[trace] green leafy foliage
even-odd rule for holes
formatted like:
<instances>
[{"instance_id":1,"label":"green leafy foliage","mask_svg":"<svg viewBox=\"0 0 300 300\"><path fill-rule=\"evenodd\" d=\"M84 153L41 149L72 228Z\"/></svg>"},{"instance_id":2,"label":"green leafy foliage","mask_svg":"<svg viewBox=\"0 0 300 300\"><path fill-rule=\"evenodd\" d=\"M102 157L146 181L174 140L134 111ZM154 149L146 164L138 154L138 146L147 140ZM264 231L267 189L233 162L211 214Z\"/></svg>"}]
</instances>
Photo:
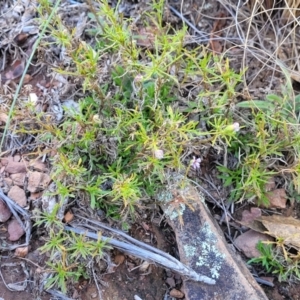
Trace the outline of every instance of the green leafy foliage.
<instances>
[{"instance_id":1,"label":"green leafy foliage","mask_svg":"<svg viewBox=\"0 0 300 300\"><path fill-rule=\"evenodd\" d=\"M277 274L279 281L289 281L300 280L300 271L299 258L300 260L299 251L297 255L293 255L286 251L282 246L280 241L274 243L266 244L260 241L257 245L257 248L261 254L261 257L254 258L248 261L249 264L258 264L262 266L268 274Z\"/></svg>"}]
</instances>

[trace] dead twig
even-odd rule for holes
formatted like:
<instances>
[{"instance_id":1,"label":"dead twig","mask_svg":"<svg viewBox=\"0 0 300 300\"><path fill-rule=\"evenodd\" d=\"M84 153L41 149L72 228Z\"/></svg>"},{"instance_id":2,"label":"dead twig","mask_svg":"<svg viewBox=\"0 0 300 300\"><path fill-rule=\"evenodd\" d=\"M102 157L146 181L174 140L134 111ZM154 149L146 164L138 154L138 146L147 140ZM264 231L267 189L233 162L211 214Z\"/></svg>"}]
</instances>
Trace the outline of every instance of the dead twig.
<instances>
[{"instance_id":1,"label":"dead twig","mask_svg":"<svg viewBox=\"0 0 300 300\"><path fill-rule=\"evenodd\" d=\"M207 40L209 40L209 35L203 32L198 29L188 20L178 11L173 7L169 5L168 4L168 8L177 16L185 23L196 32L200 35L202 39Z\"/></svg>"},{"instance_id":2,"label":"dead twig","mask_svg":"<svg viewBox=\"0 0 300 300\"><path fill-rule=\"evenodd\" d=\"M102 296L101 290L99 286L96 274L94 269L94 265L92 263L92 272L95 284L98 292L98 296L99 300L102 300L103 299Z\"/></svg>"},{"instance_id":3,"label":"dead twig","mask_svg":"<svg viewBox=\"0 0 300 300\"><path fill-rule=\"evenodd\" d=\"M70 298L66 296L62 293L59 291L52 289L48 289L50 290L46 290L46 292L59 299L64 300L73 300L73 298Z\"/></svg>"},{"instance_id":4,"label":"dead twig","mask_svg":"<svg viewBox=\"0 0 300 300\"><path fill-rule=\"evenodd\" d=\"M206 283L212 285L216 283L215 280L203 275L199 274L170 255L153 247L136 240L122 232L122 237L126 237L127 240L130 240L133 244L126 243L115 239L102 236L100 238L108 244L120 250L145 260L154 262L158 264L192 280ZM82 234L90 238L97 240L99 239L99 235L96 233L91 232L84 229L75 228L68 226L64 226L65 230L73 232L77 234ZM107 230L120 233L120 231L105 226ZM138 244L140 246L135 246Z\"/></svg>"}]
</instances>

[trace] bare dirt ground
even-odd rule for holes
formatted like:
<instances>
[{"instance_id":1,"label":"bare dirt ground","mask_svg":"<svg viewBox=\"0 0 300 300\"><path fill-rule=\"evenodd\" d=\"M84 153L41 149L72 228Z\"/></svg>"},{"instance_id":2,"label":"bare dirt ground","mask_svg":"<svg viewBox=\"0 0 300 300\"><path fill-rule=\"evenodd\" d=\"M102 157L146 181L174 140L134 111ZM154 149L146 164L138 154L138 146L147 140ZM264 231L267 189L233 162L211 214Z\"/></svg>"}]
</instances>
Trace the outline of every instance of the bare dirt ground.
<instances>
[{"instance_id":1,"label":"bare dirt ground","mask_svg":"<svg viewBox=\"0 0 300 300\"><path fill-rule=\"evenodd\" d=\"M288 28L283 25L280 31L280 47L274 43L276 31L270 26L261 26L258 33L258 29L247 32L247 25L242 19L247 19L251 14L251 3L256 1L248 1L250 6L244 6L241 15L235 15L235 1L198 1L190 0L181 2L170 0L166 6L166 16L171 22L181 24L182 20L174 11L178 12L194 26L189 29L191 34L198 36L214 52L225 52L236 71L246 66L245 82L239 85L240 97L260 99L270 92L278 90L284 81L285 76L276 65L276 58L286 63L295 85L299 81L297 64L292 60L289 51L292 42L287 38L283 39ZM100 276L97 272L102 266L97 266L93 279L98 279L98 286L90 279L80 278L77 284L68 287L72 299L81 299L86 300L97 299L100 288L103 300L159 300L184 299L184 293L181 289L182 280L179 276L154 265L140 267L141 261L113 249L111 253L112 265L109 273ZM49 299L70 299L54 292L52 294L39 290L40 284L43 280L43 271L47 257L37 249L43 245L44 233L34 228L28 252L24 259L16 258L13 251L1 251L0 299L10 300ZM3 99L10 98L24 69L24 62L13 57L13 48L5 38L13 38L16 45L30 54L31 46L34 40L36 27L25 37L20 34L18 27L24 19L33 17L32 12L25 9L27 3L20 1L6 0L1 9L17 7L14 28L9 28L0 21L3 30L8 36L2 35L0 56L2 65L8 62L15 61L1 72L2 81L1 88ZM42 183L46 186L50 183L45 174L49 173L49 165L44 162L22 169L22 160L17 151L7 157L17 163L14 167L19 169L10 173L4 173L5 165L1 160L1 188L7 193L13 184L19 186L18 197L23 193L23 197L30 199L30 205L25 208L31 211L40 207L42 203L34 202L39 196L36 186ZM176 246L174 236L166 222L154 222L150 212L143 217L141 212L140 217L131 229L130 234L138 239L176 256ZM76 81L66 84L60 79L50 80L50 68L40 65L38 56L36 64L28 73L27 82L30 86L30 90L23 89L21 97L28 97L29 93L35 93L39 96L51 97L59 95L63 98L76 91ZM274 279L274 287L262 286L270 299L278 300L289 299L295 300L300 299L300 283L281 283ZM145 1L123 1L124 14L133 15L144 9ZM198 176L207 180L207 169L211 171L219 157L216 153L211 153ZM0 224L0 241L4 246L9 238L9 220ZM272 210L295 216L300 216L299 206L289 202L287 208ZM211 211L219 222L225 213L210 202ZM56 53L45 53L42 48L39 55L49 58L48 64L53 65ZM251 208L240 205L233 216L237 220L241 219L242 211ZM226 189L222 189L220 180L209 177L219 189L219 195L226 194ZM32 178L25 187L16 183L21 177ZM255 21L258 27L265 21L263 13L257 16ZM222 36L222 42L212 40L212 36ZM247 42L251 43L248 50L240 46ZM25 237L15 239L20 245L25 241ZM208 184L206 189L214 194L214 188ZM70 14L70 27L74 22L74 15ZM162 211L156 211L157 217L162 219ZM28 142L28 152L35 147ZM11 47L8 58L3 54ZM39 177L38 183L34 182L34 175ZM32 187L32 192L28 194L28 184ZM223 223L222 228L226 234L227 227ZM234 25L236 21L235 17L239 19L238 26ZM0 111L0 123L4 122ZM53 94L47 94L51 88ZM263 271L257 270L262 275ZM64 6L68 9L68 3Z\"/></svg>"}]
</instances>

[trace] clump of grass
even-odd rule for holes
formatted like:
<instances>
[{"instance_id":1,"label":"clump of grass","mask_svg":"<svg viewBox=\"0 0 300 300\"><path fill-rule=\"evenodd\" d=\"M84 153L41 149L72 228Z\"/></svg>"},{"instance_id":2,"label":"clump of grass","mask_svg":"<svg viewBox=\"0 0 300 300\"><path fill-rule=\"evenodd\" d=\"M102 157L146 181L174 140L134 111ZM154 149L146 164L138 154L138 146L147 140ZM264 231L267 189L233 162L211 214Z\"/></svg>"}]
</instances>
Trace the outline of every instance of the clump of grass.
<instances>
[{"instance_id":1,"label":"clump of grass","mask_svg":"<svg viewBox=\"0 0 300 300\"><path fill-rule=\"evenodd\" d=\"M43 226L47 229L48 235L45 239L45 243L39 250L50 255L50 259L47 263L48 268L44 269L48 276L46 281L45 288L48 289L54 286L58 287L63 293L67 293L67 283L78 282L79 278L88 278L91 276L90 271L84 262L86 261L90 261L96 258L98 260L103 258L105 252L106 252L112 248L106 242L101 239L101 232L97 241L90 240L83 235L77 235L72 232L68 234L63 228L63 224L57 217L57 212L59 208L57 204L51 213L43 213L38 216L36 222L35 226Z\"/></svg>"},{"instance_id":2,"label":"clump of grass","mask_svg":"<svg viewBox=\"0 0 300 300\"><path fill-rule=\"evenodd\" d=\"M243 201L246 199L257 199L258 203L269 204L266 194L265 184L273 177L282 177L293 184L289 188L289 192L292 194L299 190L299 140L300 136L299 131L299 99L292 94L291 90L283 90L283 95L269 95L265 101L258 100L241 102L236 105L237 108L242 108L244 115L245 133L239 136L240 140L239 144L235 143L229 147L228 151L234 155L239 161L237 166L234 169L223 166L218 167L221 173L220 177L224 180L225 186L234 186L230 198L233 201ZM249 108L248 112L245 108Z\"/></svg>"},{"instance_id":3,"label":"clump of grass","mask_svg":"<svg viewBox=\"0 0 300 300\"><path fill-rule=\"evenodd\" d=\"M107 216L126 223L134 216L135 209L145 200L150 200L167 180L171 169L186 174L185 157L196 147L209 144L213 146L228 145L237 140L233 114L230 109L230 101L235 98L235 87L241 80L242 74L237 74L230 69L228 61L223 64L222 60L217 60L201 47L193 50L184 46L187 28L176 29L164 24L162 20L164 2L160 0L153 3L153 10L145 18L149 26L155 27L156 33L151 38L151 47L144 49L138 45L138 31L133 33L132 20L124 18L104 0L96 11L92 8L89 16L95 27L88 32L94 44L92 44L73 38L75 33L66 27L58 14L48 32L67 58L68 70L56 66L55 71L65 76L76 79L85 94L78 101L78 108L65 110L65 117L60 123L46 122L43 113L37 114L34 119L38 125L33 133L38 135L40 145L47 144L47 151L52 151L52 177L57 187L55 192L61 199L76 198L83 195L88 198L91 207L104 209ZM86 275L80 261L92 258L94 254L107 248L104 244L95 244L89 241L83 236L78 237L65 233L60 222L56 217L56 209L51 213L41 215L36 223L49 229L49 237L41 250L51 253L51 262L49 266L53 273L48 282L47 287L56 285L66 292L66 281ZM196 78L205 88L196 88L196 97L188 98L182 109L179 105L178 100L182 88ZM196 112L200 113L200 117L207 121L211 130L199 130L197 121L189 120L189 115ZM39 11L47 14L49 7L45 4ZM42 47L49 47L46 39L42 41ZM109 58L111 65L106 65Z\"/></svg>"},{"instance_id":4,"label":"clump of grass","mask_svg":"<svg viewBox=\"0 0 300 300\"><path fill-rule=\"evenodd\" d=\"M99 207L118 212L116 218L128 210L132 213L141 200L153 196L164 182L166 169L172 169L184 172L183 154L191 150L195 142L203 143L210 141L214 145L218 143L230 144L237 134L230 127L234 120L227 103L228 99L234 97L234 88L241 79L241 74L235 74L229 67L228 61L222 65L222 61L215 60L204 50L199 58L197 50L190 51L183 45L187 27L177 30L171 29L169 25L163 25L161 18L163 1L154 2L154 10L147 17L148 22L157 28L157 34L152 37L153 49L142 49L134 38L130 19L125 19L105 1L100 1L101 7L96 13L88 15L97 27L91 32L97 44L92 46L84 42L73 42L72 35L57 16L50 30L56 43L64 48L66 53L71 57L72 64L67 73L64 69L55 68L57 72L81 79L83 91L91 91L89 95L79 100L79 109L68 114L67 118L59 125L44 125L42 117L38 122L48 133L44 137L58 153L52 160L53 167L52 176L57 184L57 192L65 197L75 197L78 190L86 192L89 196L92 208ZM188 102L188 107L181 113L177 107L177 96L180 91L180 85L184 85L192 76L198 76L206 87L205 92L201 91L194 102ZM203 118L207 119L212 130L203 132L197 129L198 122L187 120L191 111L203 109ZM104 67L102 58L107 57L108 52L111 59L110 72L105 74L107 81L100 84L99 77L104 76L100 69ZM210 91L217 83L222 90ZM205 95L210 105L206 105L202 100ZM140 60L142 54L147 55L147 59ZM206 140L202 138L208 135L213 137ZM227 118L220 118L226 112Z\"/></svg>"},{"instance_id":5,"label":"clump of grass","mask_svg":"<svg viewBox=\"0 0 300 300\"><path fill-rule=\"evenodd\" d=\"M277 276L279 281L287 281L291 282L296 280L300 280L300 258L299 251L297 251L297 254L292 254L286 247L281 239L277 239L277 241L273 243L265 243L260 241L257 245L257 248L261 254L261 257L254 258L248 261L249 264L258 264L262 266L268 274L273 274Z\"/></svg>"}]
</instances>

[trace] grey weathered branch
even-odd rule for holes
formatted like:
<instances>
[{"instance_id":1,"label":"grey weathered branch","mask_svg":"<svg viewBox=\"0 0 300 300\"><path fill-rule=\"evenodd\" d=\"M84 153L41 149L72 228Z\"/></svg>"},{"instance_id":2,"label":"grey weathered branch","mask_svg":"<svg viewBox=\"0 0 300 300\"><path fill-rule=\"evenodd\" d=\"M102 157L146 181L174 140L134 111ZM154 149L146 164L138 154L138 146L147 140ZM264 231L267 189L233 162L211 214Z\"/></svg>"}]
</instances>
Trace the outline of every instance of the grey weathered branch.
<instances>
[{"instance_id":1,"label":"grey weathered branch","mask_svg":"<svg viewBox=\"0 0 300 300\"><path fill-rule=\"evenodd\" d=\"M131 244L101 235L101 240L107 242L107 244L112 246L131 255L138 257L145 260L154 262L158 264L192 280L206 283L211 285L215 284L215 280L203 275L198 274L194 270L183 264L179 261L170 255L151 246L136 240L128 236L124 233L122 233L122 236L134 243ZM97 240L99 239L99 235L91 232L84 229L74 228L69 226L65 226L65 230L73 232L77 234L82 234L90 238ZM110 228L106 226L109 230L120 233L118 230Z\"/></svg>"}]
</instances>

